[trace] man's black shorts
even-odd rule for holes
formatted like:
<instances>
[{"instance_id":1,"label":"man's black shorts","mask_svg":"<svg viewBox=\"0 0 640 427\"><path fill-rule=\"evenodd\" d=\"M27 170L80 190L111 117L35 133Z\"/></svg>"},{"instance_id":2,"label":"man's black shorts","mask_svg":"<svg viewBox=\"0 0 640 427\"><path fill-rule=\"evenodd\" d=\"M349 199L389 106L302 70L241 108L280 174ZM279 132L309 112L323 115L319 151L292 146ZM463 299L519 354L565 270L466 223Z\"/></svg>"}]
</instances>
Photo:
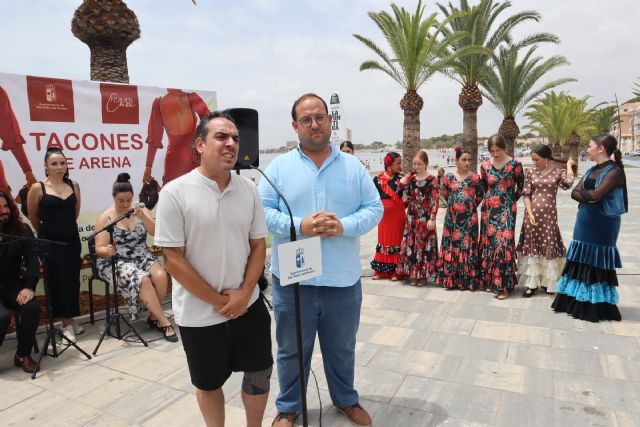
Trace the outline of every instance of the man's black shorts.
<instances>
[{"instance_id":1,"label":"man's black shorts","mask_svg":"<svg viewBox=\"0 0 640 427\"><path fill-rule=\"evenodd\" d=\"M271 318L261 296L248 309L247 313L240 317L223 323L204 327L186 327L180 326L181 339L186 355L192 383L196 388L203 390L214 390L220 388L230 376L232 372L254 372L264 370L272 366L273 362L271 347Z\"/></svg>"}]
</instances>

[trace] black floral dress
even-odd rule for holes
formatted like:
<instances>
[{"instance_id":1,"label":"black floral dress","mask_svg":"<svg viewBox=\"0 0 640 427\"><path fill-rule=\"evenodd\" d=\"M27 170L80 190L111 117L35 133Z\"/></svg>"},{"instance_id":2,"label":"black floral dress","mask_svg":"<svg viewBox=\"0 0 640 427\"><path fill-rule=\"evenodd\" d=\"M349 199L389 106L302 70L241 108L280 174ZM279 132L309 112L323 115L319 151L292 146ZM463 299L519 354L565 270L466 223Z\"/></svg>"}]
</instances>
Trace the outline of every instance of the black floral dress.
<instances>
[{"instance_id":1,"label":"black floral dress","mask_svg":"<svg viewBox=\"0 0 640 427\"><path fill-rule=\"evenodd\" d=\"M477 208L483 199L484 191L479 174L472 173L462 181L458 180L455 175L448 173L443 177L441 187L441 195L447 202L447 211L444 223L440 254L437 267L436 283L451 289L456 288L474 290L480 288L479 279L478 222Z\"/></svg>"},{"instance_id":2,"label":"black floral dress","mask_svg":"<svg viewBox=\"0 0 640 427\"><path fill-rule=\"evenodd\" d=\"M481 232L479 241L481 257L481 284L484 289L492 289L497 292L513 289L517 285L515 231L517 208L517 202L523 191L525 177L522 165L518 160L511 159L502 168L497 169L492 165L491 160L485 161L481 166L481 176L485 192L481 213Z\"/></svg>"},{"instance_id":3,"label":"black floral dress","mask_svg":"<svg viewBox=\"0 0 640 427\"><path fill-rule=\"evenodd\" d=\"M429 220L435 220L437 214L439 202L439 185L436 177L430 175L423 179L415 179L405 186L400 182L400 186L408 197L407 221L404 229L399 260L396 275L410 279L424 279L435 274L435 270L438 254L436 230L430 231L426 228Z\"/></svg>"},{"instance_id":4,"label":"black floral dress","mask_svg":"<svg viewBox=\"0 0 640 427\"><path fill-rule=\"evenodd\" d=\"M138 297L141 284L144 277L150 277L149 270L156 260L146 244L147 234L140 219L136 218L135 226L132 231L116 227L114 229L114 239L118 256L117 269L116 269L119 293L127 302L130 314L137 315L139 311L143 307ZM111 259L98 258L97 265L101 277L112 285Z\"/></svg>"}]
</instances>

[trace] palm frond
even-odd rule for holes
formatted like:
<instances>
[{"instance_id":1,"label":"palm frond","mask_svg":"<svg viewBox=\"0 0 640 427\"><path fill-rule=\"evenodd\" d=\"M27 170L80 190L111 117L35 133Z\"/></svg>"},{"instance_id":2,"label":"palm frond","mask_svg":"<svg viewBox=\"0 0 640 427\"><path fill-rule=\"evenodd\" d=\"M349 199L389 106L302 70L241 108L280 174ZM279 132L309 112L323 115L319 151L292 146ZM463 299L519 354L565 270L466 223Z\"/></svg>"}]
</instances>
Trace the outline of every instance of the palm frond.
<instances>
[{"instance_id":1,"label":"palm frond","mask_svg":"<svg viewBox=\"0 0 640 427\"><path fill-rule=\"evenodd\" d=\"M566 58L559 56L554 56L545 60L539 56L535 56L537 46L530 46L520 58L521 42L514 45L510 44L500 47L497 57L492 63L492 70L481 84L483 95L506 117L514 117L533 100L545 92L558 86L576 80L571 78L556 79L536 88L537 83L548 73L558 67L569 63Z\"/></svg>"},{"instance_id":2,"label":"palm frond","mask_svg":"<svg viewBox=\"0 0 640 427\"><path fill-rule=\"evenodd\" d=\"M450 47L469 35L463 32L456 32L450 33L446 31L446 23L453 19L458 19L465 12L455 12L441 24L437 21L437 12L425 17L424 13L425 7L420 0L413 13L395 4L391 4L391 11L369 12L368 14L383 34L388 47L388 51L384 50L369 39L359 34L352 35L374 52L383 62L369 60L361 65L360 70L379 70L384 72L404 87L408 91L417 89L434 74L451 65L451 61L462 56L467 50L457 54L451 51Z\"/></svg>"}]
</instances>

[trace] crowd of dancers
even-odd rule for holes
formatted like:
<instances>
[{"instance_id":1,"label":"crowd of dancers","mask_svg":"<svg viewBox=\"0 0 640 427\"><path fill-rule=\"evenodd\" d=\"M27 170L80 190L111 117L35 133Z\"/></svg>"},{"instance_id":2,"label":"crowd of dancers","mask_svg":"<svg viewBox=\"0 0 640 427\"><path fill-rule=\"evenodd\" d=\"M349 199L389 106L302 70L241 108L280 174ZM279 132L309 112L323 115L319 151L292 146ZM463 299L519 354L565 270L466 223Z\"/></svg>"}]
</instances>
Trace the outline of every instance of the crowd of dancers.
<instances>
[{"instance_id":1,"label":"crowd of dancers","mask_svg":"<svg viewBox=\"0 0 640 427\"><path fill-rule=\"evenodd\" d=\"M506 155L506 140L498 133L487 140L491 158L480 165L480 175L470 170L472 160L469 152L459 147L455 150L456 169L447 173L441 167L436 177L428 172L428 155L421 149L412 160L413 169L403 176L401 155L390 151L384 158L385 170L373 178L384 206L384 215L378 227L378 241L372 265L374 280L409 281L412 286L424 286L428 279L449 290L482 290L493 293L500 300L507 299L518 284L524 286L523 298L532 297L539 290L556 296L552 306L554 310L568 313L577 318L592 321L622 319L617 307L618 299L616 269L622 267L616 243L620 227L620 216L627 211L626 182L617 141L611 135L599 135L590 141L588 152L595 165L587 170L570 195L580 204L573 237L567 252L560 233L556 203L557 189L568 190L573 186L577 169L576 162L553 159L551 147L541 144L532 150L531 157L534 167L525 171L521 162ZM439 247L435 220L442 198L447 207ZM515 232L518 199L524 198L525 215L517 244ZM553 162L566 164L566 168L555 167Z\"/></svg>"}]
</instances>

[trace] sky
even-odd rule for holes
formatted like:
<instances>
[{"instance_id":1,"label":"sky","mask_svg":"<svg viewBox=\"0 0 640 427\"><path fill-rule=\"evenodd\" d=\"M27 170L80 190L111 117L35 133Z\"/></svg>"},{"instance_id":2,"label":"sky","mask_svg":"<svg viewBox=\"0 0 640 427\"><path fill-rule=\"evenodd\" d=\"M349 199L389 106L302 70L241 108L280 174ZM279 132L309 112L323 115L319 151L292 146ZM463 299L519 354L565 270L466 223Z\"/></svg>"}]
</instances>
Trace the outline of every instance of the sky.
<instances>
[{"instance_id":1,"label":"sky","mask_svg":"<svg viewBox=\"0 0 640 427\"><path fill-rule=\"evenodd\" d=\"M291 126L290 112L293 101L303 93L314 92L329 100L330 94L337 91L343 104L343 119L353 133L353 142L367 144L377 140L390 144L402 139L403 113L398 104L405 91L388 76L378 71L358 71L362 62L378 57L351 34L356 33L375 40L384 50L389 51L380 31L366 13L390 9L390 2L379 0L199 0L196 7L190 0L126 0L127 5L137 14L142 34L127 50L131 84L217 91L219 108L244 107L257 109L260 117L260 144L262 148L279 146L297 138ZM613 99L616 93L620 102L629 99L634 82L640 81L640 38L634 34L640 21L640 9L636 0L514 0L505 15L532 9L542 14L542 21L522 24L512 32L516 40L537 32L552 32L561 39L560 45L540 46L538 53L543 56L563 55L572 63L548 74L547 80L571 76L579 81L564 85L562 89L578 97L590 96L591 105ZM89 80L89 48L70 33L71 19L81 0L1 0L0 5L0 72ZM462 112L456 102L461 86L443 75L435 75L420 88L419 93L424 99L421 121L421 138L462 132ZM486 137L496 132L502 119L500 113L486 100L478 111L478 134ZM397 4L414 12L417 2L399 0ZM426 0L427 14L437 12L436 2ZM520 116L517 120L523 132L526 119Z\"/></svg>"}]
</instances>

